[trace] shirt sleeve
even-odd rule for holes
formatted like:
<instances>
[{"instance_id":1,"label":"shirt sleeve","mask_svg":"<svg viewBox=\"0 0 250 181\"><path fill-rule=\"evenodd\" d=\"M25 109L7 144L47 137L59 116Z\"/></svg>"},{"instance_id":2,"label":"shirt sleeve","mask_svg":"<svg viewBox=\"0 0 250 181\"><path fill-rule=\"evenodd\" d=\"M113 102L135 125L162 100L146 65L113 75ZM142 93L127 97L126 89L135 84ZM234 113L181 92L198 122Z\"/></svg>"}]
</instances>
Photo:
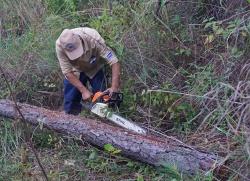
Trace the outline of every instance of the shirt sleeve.
<instances>
[{"instance_id":1,"label":"shirt sleeve","mask_svg":"<svg viewBox=\"0 0 250 181\"><path fill-rule=\"evenodd\" d=\"M100 56L106 60L109 65L112 65L118 62L118 59L113 51L108 47L104 44L101 43L97 43L97 51L99 52Z\"/></svg>"},{"instance_id":2,"label":"shirt sleeve","mask_svg":"<svg viewBox=\"0 0 250 181\"><path fill-rule=\"evenodd\" d=\"M61 68L62 72L64 75L68 73L73 71L73 67L70 63L69 60L65 54L64 54L62 50L58 44L56 44L56 51L57 57L59 61L60 67Z\"/></svg>"}]
</instances>

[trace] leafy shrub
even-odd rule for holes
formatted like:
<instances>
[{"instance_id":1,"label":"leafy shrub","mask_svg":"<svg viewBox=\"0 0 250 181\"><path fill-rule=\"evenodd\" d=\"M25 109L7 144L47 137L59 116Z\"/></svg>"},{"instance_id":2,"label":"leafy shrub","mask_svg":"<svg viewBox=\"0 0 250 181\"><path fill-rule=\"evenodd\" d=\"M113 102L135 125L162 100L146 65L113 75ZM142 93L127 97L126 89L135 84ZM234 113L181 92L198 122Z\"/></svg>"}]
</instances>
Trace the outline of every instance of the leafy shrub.
<instances>
[{"instance_id":1,"label":"leafy shrub","mask_svg":"<svg viewBox=\"0 0 250 181\"><path fill-rule=\"evenodd\" d=\"M88 23L89 26L96 29L101 35L104 39L108 46L109 46L114 50L115 50L118 57L122 57L124 49L124 48L121 42L121 37L125 29L126 21L124 17L125 16L120 16L126 14L126 7L124 7L116 6L113 10L114 15L110 15L108 11L104 10L101 15L95 18L91 18L89 22Z\"/></svg>"},{"instance_id":2,"label":"leafy shrub","mask_svg":"<svg viewBox=\"0 0 250 181\"><path fill-rule=\"evenodd\" d=\"M177 130L186 132L190 131L193 127L194 125L191 119L195 116L196 112L196 111L189 102L182 100L182 96L179 95L174 93L168 93L164 92L164 89L157 91L152 91L147 92L143 91L141 96L140 97L141 102L145 108L149 109L151 113L155 120L154 122L154 126L158 127L158 129L164 130L169 129L173 127ZM165 129L166 124L167 122L167 126Z\"/></svg>"}]
</instances>

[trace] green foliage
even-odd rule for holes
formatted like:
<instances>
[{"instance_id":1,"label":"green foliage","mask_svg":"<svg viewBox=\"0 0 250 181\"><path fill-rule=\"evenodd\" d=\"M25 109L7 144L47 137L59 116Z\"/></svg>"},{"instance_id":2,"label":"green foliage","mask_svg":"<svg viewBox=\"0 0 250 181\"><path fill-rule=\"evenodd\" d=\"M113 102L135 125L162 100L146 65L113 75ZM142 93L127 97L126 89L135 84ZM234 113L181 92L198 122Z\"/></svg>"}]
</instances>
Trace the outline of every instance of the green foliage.
<instances>
[{"instance_id":1,"label":"green foliage","mask_svg":"<svg viewBox=\"0 0 250 181\"><path fill-rule=\"evenodd\" d=\"M143 176L142 175L138 175L136 181L144 181Z\"/></svg>"},{"instance_id":2,"label":"green foliage","mask_svg":"<svg viewBox=\"0 0 250 181\"><path fill-rule=\"evenodd\" d=\"M177 94L171 93L166 93L165 94L164 89L168 90L169 88L169 84L166 84L162 92L160 91L152 92L142 91L142 93L140 97L141 103L145 106L143 107L148 107L153 111L151 111L154 115L158 117L159 121L158 123L157 121L157 127L161 127L161 124L164 124L163 119L169 119L173 124L175 128L186 131L190 130L192 127L192 122L189 121L195 116L196 112L192 105L191 105L184 101L179 101L181 98L181 96Z\"/></svg>"},{"instance_id":3,"label":"green foliage","mask_svg":"<svg viewBox=\"0 0 250 181\"><path fill-rule=\"evenodd\" d=\"M132 85L133 87L134 81L129 79L128 81L124 82L122 90L124 95L124 100L120 109L120 111L125 117L125 115L131 119L133 119L133 116L137 113L136 108L138 105L147 109L148 107L151 111L150 112L155 118L158 118L157 121L154 121L154 126L164 129L163 125L165 124L164 120L167 119L171 121L171 125L173 125L176 129L185 131L186 132L190 130L193 126L192 118L196 115L196 110L188 103L184 101L177 101L181 99L181 95L170 93L165 93L164 90L171 90L172 86L167 83L163 86L163 91L155 92L153 91L151 92L144 89L141 93L133 93L136 91L131 90Z\"/></svg>"},{"instance_id":4,"label":"green foliage","mask_svg":"<svg viewBox=\"0 0 250 181\"><path fill-rule=\"evenodd\" d=\"M212 172L208 172L208 174L207 172L205 176L198 173L192 180L199 181L213 181L214 180L213 173Z\"/></svg>"},{"instance_id":5,"label":"green foliage","mask_svg":"<svg viewBox=\"0 0 250 181\"><path fill-rule=\"evenodd\" d=\"M27 28L32 24L36 24L39 19L40 21L40 19L44 12L44 7L42 1L24 0L17 1L15 0L11 0L7 1L2 1L0 2L1 22L1 35L0 37L12 36L17 37L27 30L25 29Z\"/></svg>"},{"instance_id":6,"label":"green foliage","mask_svg":"<svg viewBox=\"0 0 250 181\"><path fill-rule=\"evenodd\" d=\"M167 173L165 174L169 175L169 178L172 180L180 181L182 180L182 176L181 174L175 166L165 165L167 166L163 166L165 167L161 169L162 174L163 173Z\"/></svg>"},{"instance_id":7,"label":"green foliage","mask_svg":"<svg viewBox=\"0 0 250 181\"><path fill-rule=\"evenodd\" d=\"M36 102L43 102L43 97L37 95L37 91L41 90L54 92L60 90L61 78L59 73L60 71L58 61L55 55L55 42L64 27L65 28L70 27L76 25L76 21L68 21L61 17L56 15L51 15L46 17L41 25L32 26L23 34L17 38L10 36L6 39L1 39L0 48L0 57L1 63L5 64L5 69L11 71L11 72L15 70L16 77L18 80L12 88L13 92L17 95L22 94L22 96L18 96L18 101L31 100L36 100ZM1 95L2 98L9 94L6 86L1 89L2 94ZM12 85L12 82L9 83Z\"/></svg>"},{"instance_id":8,"label":"green foliage","mask_svg":"<svg viewBox=\"0 0 250 181\"><path fill-rule=\"evenodd\" d=\"M54 135L53 133L49 132L43 132L41 133L36 133L33 138L35 143L36 143L36 146L46 148L55 148L59 142L59 138Z\"/></svg>"},{"instance_id":9,"label":"green foliage","mask_svg":"<svg viewBox=\"0 0 250 181\"><path fill-rule=\"evenodd\" d=\"M47 7L50 13L57 14L68 13L76 11L77 7L77 0L45 0Z\"/></svg>"},{"instance_id":10,"label":"green foliage","mask_svg":"<svg viewBox=\"0 0 250 181\"><path fill-rule=\"evenodd\" d=\"M177 55L183 55L190 56L191 55L191 51L192 50L188 49L181 48L176 50L178 51L174 54Z\"/></svg>"},{"instance_id":11,"label":"green foliage","mask_svg":"<svg viewBox=\"0 0 250 181\"><path fill-rule=\"evenodd\" d=\"M105 144L104 146L104 150L111 154L117 154L121 152L122 151L112 146L112 144Z\"/></svg>"},{"instance_id":12,"label":"green foliage","mask_svg":"<svg viewBox=\"0 0 250 181\"><path fill-rule=\"evenodd\" d=\"M89 22L88 21L89 26L96 29L104 39L107 45L111 47L112 49L116 51L117 56L120 57L123 55L124 48L121 42L121 35L123 34L126 23L126 19L124 18L124 14L126 14L126 8L124 7L116 6L113 10L115 15L110 15L107 10L104 10L101 16L99 16L96 18L91 18Z\"/></svg>"},{"instance_id":13,"label":"green foliage","mask_svg":"<svg viewBox=\"0 0 250 181\"><path fill-rule=\"evenodd\" d=\"M176 36L180 38L180 42L181 41L184 43L191 43L192 41L192 40L189 34L188 29L187 29L185 24L183 22L182 17L181 19L180 15L174 15L173 17L169 19L169 25L171 29L173 29L174 33L173 31L172 36L176 35Z\"/></svg>"},{"instance_id":14,"label":"green foliage","mask_svg":"<svg viewBox=\"0 0 250 181\"><path fill-rule=\"evenodd\" d=\"M205 94L206 93L220 81L214 74L213 66L211 64L203 67L193 66L196 68L196 72L192 74L187 75L187 79L188 78L186 82L188 87L190 88L188 89L193 91L192 92L196 94L201 96Z\"/></svg>"},{"instance_id":15,"label":"green foliage","mask_svg":"<svg viewBox=\"0 0 250 181\"><path fill-rule=\"evenodd\" d=\"M134 83L135 82L131 79L128 80L123 82L122 86L122 90L124 97L122 105L121 103L120 112L121 112L125 115L130 116L132 116L135 112L136 111L137 95L131 88L133 87Z\"/></svg>"},{"instance_id":16,"label":"green foliage","mask_svg":"<svg viewBox=\"0 0 250 181\"><path fill-rule=\"evenodd\" d=\"M20 128L16 127L13 127L13 126L10 121L9 123L8 120L1 120L0 123L0 137L1 137L0 141L1 145L0 154L2 160L3 160L5 155L6 155L10 152L11 154L11 152L19 147L21 142L20 137L21 137L21 133ZM16 125L17 126L18 126L17 122Z\"/></svg>"},{"instance_id":17,"label":"green foliage","mask_svg":"<svg viewBox=\"0 0 250 181\"><path fill-rule=\"evenodd\" d=\"M0 85L0 99L3 99L11 95L10 94L10 93L8 89L7 88L6 80L4 78L0 78L0 82L2 82L2 85ZM12 89L14 87L11 83L10 86Z\"/></svg>"},{"instance_id":18,"label":"green foliage","mask_svg":"<svg viewBox=\"0 0 250 181\"><path fill-rule=\"evenodd\" d=\"M212 30L214 34L214 36L222 36L225 41L229 36L231 34L235 32L237 27L240 25L240 20L238 19L233 20L235 21L230 21L226 26L221 23L223 22L219 21L215 21L214 18L208 18L210 19L206 19L202 22L204 23L204 28L208 30Z\"/></svg>"},{"instance_id":19,"label":"green foliage","mask_svg":"<svg viewBox=\"0 0 250 181\"><path fill-rule=\"evenodd\" d=\"M18 150L17 153L20 149L20 146L22 142L21 135L20 125L16 122L16 126L11 125L11 120L7 120L2 119L0 122L0 146L1 144L0 151L0 180L4 180L13 179L18 175L20 176L20 173L23 168L21 163L20 163L18 159L11 159L11 157L16 155L15 154L16 150Z\"/></svg>"},{"instance_id":20,"label":"green foliage","mask_svg":"<svg viewBox=\"0 0 250 181\"><path fill-rule=\"evenodd\" d=\"M247 44L238 44L237 40L242 39L247 39L248 36L249 38L249 33L247 27L242 24L242 20L240 18L236 18L232 20L227 23L223 23L222 21L217 21L212 17L213 18L205 19L203 22L204 27L207 32L210 32L206 36L204 43L205 45L212 44L217 44L226 46L229 50L231 54L234 58L240 58L245 52L248 46Z\"/></svg>"}]
</instances>

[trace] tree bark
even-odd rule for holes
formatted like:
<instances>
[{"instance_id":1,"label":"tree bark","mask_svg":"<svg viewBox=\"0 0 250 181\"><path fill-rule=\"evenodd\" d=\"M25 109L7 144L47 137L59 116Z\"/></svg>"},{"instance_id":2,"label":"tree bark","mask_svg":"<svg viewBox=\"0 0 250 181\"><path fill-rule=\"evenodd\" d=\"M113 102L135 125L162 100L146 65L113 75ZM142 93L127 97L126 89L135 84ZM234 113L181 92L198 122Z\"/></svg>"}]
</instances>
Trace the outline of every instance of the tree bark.
<instances>
[{"instance_id":1,"label":"tree bark","mask_svg":"<svg viewBox=\"0 0 250 181\"><path fill-rule=\"evenodd\" d=\"M103 148L105 144L111 144L122 151L122 154L131 158L157 166L175 165L181 172L192 174L202 171L207 171L215 167L220 158L212 154L196 150L171 137L162 138L152 135L142 135L128 131L122 128L106 124L99 121L88 119L81 116L68 115L63 113L49 110L26 104L17 103L26 121L35 125L41 123L48 128L64 134L69 134L85 140L92 144ZM20 117L12 101L6 100L0 100L0 116L15 119Z\"/></svg>"}]
</instances>

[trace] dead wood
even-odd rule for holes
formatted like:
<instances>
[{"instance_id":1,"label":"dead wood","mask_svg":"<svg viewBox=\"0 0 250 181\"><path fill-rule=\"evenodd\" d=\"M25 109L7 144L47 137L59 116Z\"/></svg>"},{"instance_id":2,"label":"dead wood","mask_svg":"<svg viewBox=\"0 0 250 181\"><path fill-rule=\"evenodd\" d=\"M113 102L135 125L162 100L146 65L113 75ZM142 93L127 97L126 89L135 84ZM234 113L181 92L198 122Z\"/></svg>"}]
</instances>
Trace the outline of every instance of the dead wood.
<instances>
[{"instance_id":1,"label":"dead wood","mask_svg":"<svg viewBox=\"0 0 250 181\"><path fill-rule=\"evenodd\" d=\"M175 139L170 138L162 138L151 135L140 135L121 128L109 125L96 120L89 119L79 116L68 115L61 112L52 111L34 106L19 103L18 105L26 121L34 125L42 124L48 128L61 133L75 136L99 147L102 147L106 144L111 144L122 151L121 153L126 156L152 165L159 166L174 165L182 172L193 174L199 171L207 171L214 168L220 159L215 155L196 150ZM19 114L15 109L14 102L7 100L0 100L0 116L1 116L13 119L20 118Z\"/></svg>"}]
</instances>

